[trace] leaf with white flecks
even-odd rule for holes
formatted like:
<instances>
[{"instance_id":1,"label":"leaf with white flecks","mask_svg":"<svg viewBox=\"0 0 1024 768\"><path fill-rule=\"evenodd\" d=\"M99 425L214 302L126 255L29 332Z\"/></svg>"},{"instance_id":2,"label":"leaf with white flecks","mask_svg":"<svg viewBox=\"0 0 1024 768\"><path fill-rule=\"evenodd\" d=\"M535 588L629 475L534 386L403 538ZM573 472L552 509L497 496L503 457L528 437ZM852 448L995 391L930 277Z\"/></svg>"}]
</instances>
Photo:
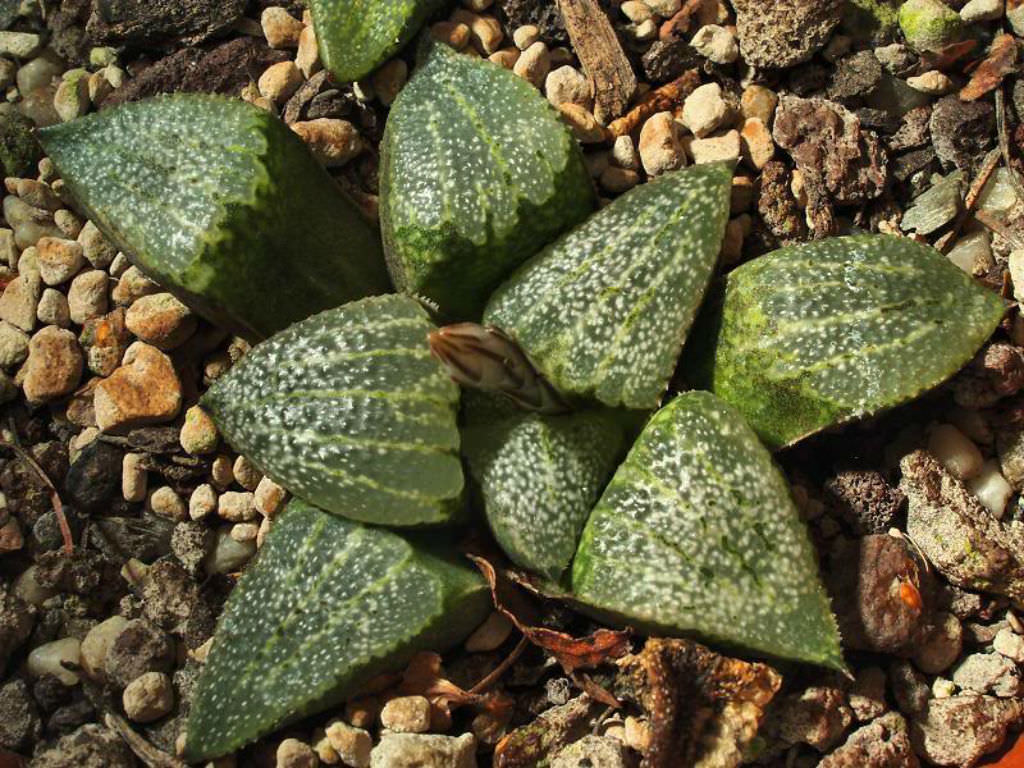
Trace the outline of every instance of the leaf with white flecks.
<instances>
[{"instance_id":1,"label":"leaf with white flecks","mask_svg":"<svg viewBox=\"0 0 1024 768\"><path fill-rule=\"evenodd\" d=\"M242 101L197 94L178 94L125 105L40 131L40 139L76 201L110 240L132 257L141 268L214 322L259 339L321 310L368 295L390 291L379 236L296 135L274 116Z\"/></svg>"},{"instance_id":2,"label":"leaf with white flecks","mask_svg":"<svg viewBox=\"0 0 1024 768\"><path fill-rule=\"evenodd\" d=\"M936 250L907 239L875 235L836 238L782 249L741 266L728 275L723 299L695 358L697 382L736 406L770 447L781 448L828 427L848 422L906 402L941 383L967 363L998 325L1005 309L1000 297L978 285Z\"/></svg>"},{"instance_id":3,"label":"leaf with white flecks","mask_svg":"<svg viewBox=\"0 0 1024 768\"><path fill-rule=\"evenodd\" d=\"M572 569L572 589L577 599L601 616L655 633L686 635L779 658L797 660L843 669L838 633L818 571L814 551L783 476L755 434L732 407L704 391L685 393L654 415L616 473L589 518Z\"/></svg>"},{"instance_id":4,"label":"leaf with white flecks","mask_svg":"<svg viewBox=\"0 0 1024 768\"><path fill-rule=\"evenodd\" d=\"M485 323L501 328L521 346L531 361L556 389L566 394L595 398L608 406L655 409L666 390L680 352L714 270L728 218L732 171L730 164L714 162L666 174L631 190L525 263L493 295L485 311Z\"/></svg>"},{"instance_id":5,"label":"leaf with white flecks","mask_svg":"<svg viewBox=\"0 0 1024 768\"><path fill-rule=\"evenodd\" d=\"M320 314L296 324L259 345L208 391L201 401L228 442L262 469L269 477L299 497L335 514L376 524L407 526L447 523L460 509L463 483L457 422L459 391L430 353L426 335L434 328L424 309L407 296L389 295L361 300Z\"/></svg>"},{"instance_id":6,"label":"leaf with white flecks","mask_svg":"<svg viewBox=\"0 0 1024 768\"><path fill-rule=\"evenodd\" d=\"M334 706L353 694L375 674L400 669L419 649L443 650L463 640L486 616L490 606L488 587L475 570L445 554L428 539L410 538L336 517L294 500L275 522L259 554L230 595L197 686L187 726L186 760L200 761L226 754L287 723Z\"/></svg>"},{"instance_id":7,"label":"leaf with white flecks","mask_svg":"<svg viewBox=\"0 0 1024 768\"><path fill-rule=\"evenodd\" d=\"M551 105L526 81L498 65L459 54L441 43L430 46L424 61L393 104L381 147L381 223L389 269L398 289L436 301L445 317L477 321L489 293L516 267L566 229L583 220L594 208L594 192L578 145Z\"/></svg>"},{"instance_id":8,"label":"leaf with white flecks","mask_svg":"<svg viewBox=\"0 0 1024 768\"><path fill-rule=\"evenodd\" d=\"M480 488L485 516L498 544L514 563L556 581L571 561L585 520L616 465L625 443L625 427L621 414L601 409L553 415L516 411L504 412L491 406L492 398L466 392L463 450L471 475Z\"/></svg>"}]
</instances>

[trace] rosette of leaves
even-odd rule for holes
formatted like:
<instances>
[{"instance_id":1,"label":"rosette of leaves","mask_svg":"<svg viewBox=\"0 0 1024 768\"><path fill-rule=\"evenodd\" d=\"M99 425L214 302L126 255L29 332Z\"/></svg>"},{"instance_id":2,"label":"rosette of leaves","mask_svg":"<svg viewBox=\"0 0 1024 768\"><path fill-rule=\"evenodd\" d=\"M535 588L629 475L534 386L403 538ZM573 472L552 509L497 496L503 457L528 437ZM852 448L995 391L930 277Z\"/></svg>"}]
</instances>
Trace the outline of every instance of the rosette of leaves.
<instances>
[{"instance_id":1,"label":"rosette of leaves","mask_svg":"<svg viewBox=\"0 0 1024 768\"><path fill-rule=\"evenodd\" d=\"M521 411L492 396L466 392L464 405L463 450L472 477L479 488L484 514L498 544L514 563L556 582L573 558L581 529L625 449L627 419L622 414L606 409L591 409L556 415Z\"/></svg>"},{"instance_id":2,"label":"rosette of leaves","mask_svg":"<svg viewBox=\"0 0 1024 768\"><path fill-rule=\"evenodd\" d=\"M715 162L668 173L631 190L525 263L492 295L485 312L484 322L501 328L521 346L534 365L563 394L593 398L608 406L650 410L657 407L667 388L681 350L711 278L718 257L728 217L732 165Z\"/></svg>"},{"instance_id":3,"label":"rosette of leaves","mask_svg":"<svg viewBox=\"0 0 1024 768\"><path fill-rule=\"evenodd\" d=\"M388 265L396 286L403 291L422 296L437 304L445 318L477 320L491 291L518 265L566 229L582 221L593 209L595 197L578 144L548 102L528 83L502 67L457 53L441 43L430 44L423 62L393 104L381 147L381 223Z\"/></svg>"},{"instance_id":4,"label":"rosette of leaves","mask_svg":"<svg viewBox=\"0 0 1024 768\"><path fill-rule=\"evenodd\" d=\"M777 657L844 669L836 624L819 577L815 554L784 478L755 434L735 409L705 391L682 394L654 415L615 474L589 518L572 569L572 590L577 599L601 616L657 634L692 634L706 641Z\"/></svg>"},{"instance_id":5,"label":"rosette of leaves","mask_svg":"<svg viewBox=\"0 0 1024 768\"><path fill-rule=\"evenodd\" d=\"M418 650L443 650L463 640L486 616L490 607L489 589L478 573L456 558L453 546L437 539L411 538L336 517L294 500L276 521L254 563L249 566L230 595L197 686L187 725L186 760L202 761L226 754L283 725L340 703L376 674L400 668Z\"/></svg>"},{"instance_id":6,"label":"rosette of leaves","mask_svg":"<svg viewBox=\"0 0 1024 768\"><path fill-rule=\"evenodd\" d=\"M820 430L854 420L908 401L942 382L968 362L996 328L1006 308L998 295L978 285L936 250L907 239L875 235L836 238L785 248L736 268L727 278L721 306L711 312L710 332L695 357L699 383L737 407L770 448L782 448Z\"/></svg>"},{"instance_id":7,"label":"rosette of leaves","mask_svg":"<svg viewBox=\"0 0 1024 768\"><path fill-rule=\"evenodd\" d=\"M364 299L306 319L257 346L203 396L202 403L227 441L292 493L329 512L357 520L395 526L446 524L461 508L463 481L457 423L459 391L430 353L426 335L434 328L425 311L413 299L394 294Z\"/></svg>"},{"instance_id":8,"label":"rosette of leaves","mask_svg":"<svg viewBox=\"0 0 1024 768\"><path fill-rule=\"evenodd\" d=\"M362 79L390 58L410 41L428 18L451 3L447 0L310 0L309 6L312 14L321 59L325 67L338 81L347 82Z\"/></svg>"},{"instance_id":9,"label":"rosette of leaves","mask_svg":"<svg viewBox=\"0 0 1024 768\"><path fill-rule=\"evenodd\" d=\"M125 105L39 131L41 141L76 201L109 239L130 256L140 268L210 319L252 338L262 338L320 310L390 289L378 235L298 138L279 119L241 100L191 94L167 96Z\"/></svg>"}]
</instances>

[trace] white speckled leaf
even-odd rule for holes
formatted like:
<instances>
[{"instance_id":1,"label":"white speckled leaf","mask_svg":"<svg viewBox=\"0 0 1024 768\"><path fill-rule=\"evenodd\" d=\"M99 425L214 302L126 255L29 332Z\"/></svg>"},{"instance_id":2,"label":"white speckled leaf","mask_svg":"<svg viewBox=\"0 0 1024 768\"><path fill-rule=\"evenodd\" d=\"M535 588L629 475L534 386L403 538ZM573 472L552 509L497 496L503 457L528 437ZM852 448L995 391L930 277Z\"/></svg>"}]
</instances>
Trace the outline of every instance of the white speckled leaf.
<instances>
[{"instance_id":1,"label":"white speckled leaf","mask_svg":"<svg viewBox=\"0 0 1024 768\"><path fill-rule=\"evenodd\" d=\"M728 276L724 298L698 365L700 384L737 406L770 448L784 447L822 429L860 418L908 401L942 382L967 363L996 328L1005 310L1000 297L976 284L936 250L907 239L878 235L840 237L783 249L743 265Z\"/></svg>"},{"instance_id":2,"label":"white speckled leaf","mask_svg":"<svg viewBox=\"0 0 1024 768\"><path fill-rule=\"evenodd\" d=\"M484 321L505 331L522 347L538 370L564 394L592 397L609 406L653 410L665 392L687 334L703 298L715 266L728 217L732 170L730 164L716 163L695 166L664 175L631 190L527 262L497 290L486 308Z\"/></svg>"},{"instance_id":3,"label":"white speckled leaf","mask_svg":"<svg viewBox=\"0 0 1024 768\"><path fill-rule=\"evenodd\" d=\"M309 5L313 18L321 59L325 67L339 82L349 82L364 78L407 44L430 16L450 4L449 0L310 0Z\"/></svg>"},{"instance_id":4,"label":"white speckled leaf","mask_svg":"<svg viewBox=\"0 0 1024 768\"><path fill-rule=\"evenodd\" d=\"M471 475L481 490L485 516L497 542L514 563L556 581L572 560L584 522L617 464L625 445L625 420L621 414L603 409L552 415L516 411L504 412L491 406L492 397L465 392L463 447Z\"/></svg>"},{"instance_id":5,"label":"white speckled leaf","mask_svg":"<svg viewBox=\"0 0 1024 768\"><path fill-rule=\"evenodd\" d=\"M168 96L125 105L40 131L40 139L76 200L101 230L143 269L206 316L251 337L264 337L316 312L360 297L390 291L379 237L292 131L265 111L235 99L191 94Z\"/></svg>"},{"instance_id":6,"label":"white speckled leaf","mask_svg":"<svg viewBox=\"0 0 1024 768\"><path fill-rule=\"evenodd\" d=\"M442 650L461 641L485 618L491 604L488 588L477 572L450 556L438 554L437 542L398 534L335 517L294 500L275 522L261 550L230 595L194 695L187 725L186 760L201 761L229 753L287 723L338 704L376 674L400 668L417 650Z\"/></svg>"},{"instance_id":7,"label":"white speckled leaf","mask_svg":"<svg viewBox=\"0 0 1024 768\"><path fill-rule=\"evenodd\" d=\"M583 220L593 210L594 194L578 145L549 103L527 82L498 65L460 54L441 44L435 43L392 107L381 149L381 223L389 269L398 289L431 298L450 319L477 320L489 293L515 268L566 229Z\"/></svg>"},{"instance_id":8,"label":"white speckled leaf","mask_svg":"<svg viewBox=\"0 0 1024 768\"><path fill-rule=\"evenodd\" d=\"M572 569L572 587L578 600L604 616L652 632L689 635L762 654L843 669L838 631L819 577L815 554L783 476L755 434L734 409L705 391L685 393L654 415L609 484L588 520Z\"/></svg>"},{"instance_id":9,"label":"white speckled leaf","mask_svg":"<svg viewBox=\"0 0 1024 768\"><path fill-rule=\"evenodd\" d=\"M456 418L460 391L429 352L426 335L434 328L421 306L407 296L389 295L361 300L307 319L259 345L207 392L202 401L227 441L293 494L330 512L357 520L387 525L408 526L445 523L460 510L463 483Z\"/></svg>"}]
</instances>

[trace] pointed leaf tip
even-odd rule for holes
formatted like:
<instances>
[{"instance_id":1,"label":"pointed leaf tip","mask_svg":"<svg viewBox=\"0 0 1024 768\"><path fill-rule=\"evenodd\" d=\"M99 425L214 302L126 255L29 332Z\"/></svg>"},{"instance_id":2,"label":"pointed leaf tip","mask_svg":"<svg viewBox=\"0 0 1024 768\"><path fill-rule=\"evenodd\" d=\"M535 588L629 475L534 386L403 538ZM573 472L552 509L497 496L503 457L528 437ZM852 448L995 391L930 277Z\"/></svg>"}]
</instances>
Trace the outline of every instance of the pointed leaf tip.
<instances>
[{"instance_id":1,"label":"pointed leaf tip","mask_svg":"<svg viewBox=\"0 0 1024 768\"><path fill-rule=\"evenodd\" d=\"M835 620L819 578L815 554L783 476L755 434L732 407L703 391L680 395L651 419L590 515L572 569L572 587L577 599L596 613L651 632L688 635L761 654L844 669Z\"/></svg>"}]
</instances>

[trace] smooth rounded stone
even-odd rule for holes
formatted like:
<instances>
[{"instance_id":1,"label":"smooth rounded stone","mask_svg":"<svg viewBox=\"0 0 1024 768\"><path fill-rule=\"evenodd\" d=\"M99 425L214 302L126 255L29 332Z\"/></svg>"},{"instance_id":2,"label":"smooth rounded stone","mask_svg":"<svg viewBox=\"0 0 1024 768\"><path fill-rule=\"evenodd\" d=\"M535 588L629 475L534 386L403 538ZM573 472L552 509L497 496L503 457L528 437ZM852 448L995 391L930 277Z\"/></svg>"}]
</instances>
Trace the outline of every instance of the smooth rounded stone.
<instances>
[{"instance_id":1,"label":"smooth rounded stone","mask_svg":"<svg viewBox=\"0 0 1024 768\"><path fill-rule=\"evenodd\" d=\"M136 266L130 266L120 277L117 284L111 292L111 297L115 304L126 307L144 296L160 293L161 289L159 285L147 277Z\"/></svg>"},{"instance_id":2,"label":"smooth rounded stone","mask_svg":"<svg viewBox=\"0 0 1024 768\"><path fill-rule=\"evenodd\" d=\"M178 347L194 333L197 327L197 321L191 310L170 293L156 293L139 298L128 307L125 319L126 327L141 340L165 351Z\"/></svg>"},{"instance_id":3,"label":"smooth rounded stone","mask_svg":"<svg viewBox=\"0 0 1024 768\"><path fill-rule=\"evenodd\" d=\"M48 85L64 71L64 62L52 51L46 50L42 54L21 66L18 70L16 76L16 83L20 93L26 95L37 89Z\"/></svg>"},{"instance_id":4,"label":"smooth rounded stone","mask_svg":"<svg viewBox=\"0 0 1024 768\"><path fill-rule=\"evenodd\" d=\"M365 145L356 128L349 121L335 118L318 118L313 120L295 122L291 125L292 129L307 145L320 162L330 169L343 166L363 152Z\"/></svg>"},{"instance_id":5,"label":"smooth rounded stone","mask_svg":"<svg viewBox=\"0 0 1024 768\"><path fill-rule=\"evenodd\" d=\"M989 460L984 463L979 473L966 483L967 488L978 500L995 518L1000 519L1004 516L1007 505L1014 494L1014 489L1003 475L998 460Z\"/></svg>"},{"instance_id":6,"label":"smooth rounded stone","mask_svg":"<svg viewBox=\"0 0 1024 768\"><path fill-rule=\"evenodd\" d=\"M953 671L952 680L959 688L983 694L990 693L1000 698L1019 697L1024 691L1024 682L1014 661L999 653L976 653L968 656L959 663Z\"/></svg>"},{"instance_id":7,"label":"smooth rounded stone","mask_svg":"<svg viewBox=\"0 0 1024 768\"><path fill-rule=\"evenodd\" d=\"M123 626L110 643L103 666L108 680L119 687L124 687L144 673L152 671L167 672L171 669L174 657L174 645L169 636L147 619L133 619Z\"/></svg>"},{"instance_id":8,"label":"smooth rounded stone","mask_svg":"<svg viewBox=\"0 0 1024 768\"><path fill-rule=\"evenodd\" d=\"M35 648L29 653L25 666L30 676L39 677L45 674L53 675L68 687L76 685L80 679L78 675L63 665L62 661L77 668L80 663L80 641L75 638L69 637L43 644Z\"/></svg>"},{"instance_id":9,"label":"smooth rounded stone","mask_svg":"<svg viewBox=\"0 0 1024 768\"><path fill-rule=\"evenodd\" d=\"M320 760L309 745L295 738L285 738L278 746L275 756L276 760L275 768L317 768Z\"/></svg>"},{"instance_id":10,"label":"smooth rounded stone","mask_svg":"<svg viewBox=\"0 0 1024 768\"><path fill-rule=\"evenodd\" d=\"M182 397L181 384L170 359L156 348L141 342L135 342L125 352L122 365L109 376L96 385L94 399L97 427L106 432L162 423L172 420L180 409Z\"/></svg>"},{"instance_id":11,"label":"smooth rounded stone","mask_svg":"<svg viewBox=\"0 0 1024 768\"><path fill-rule=\"evenodd\" d=\"M557 107L565 123L569 126L577 140L584 144L591 144L604 142L607 137L607 132L592 113L577 104L571 103L564 103Z\"/></svg>"},{"instance_id":12,"label":"smooth rounded stone","mask_svg":"<svg viewBox=\"0 0 1024 768\"><path fill-rule=\"evenodd\" d=\"M106 270L110 267L118 252L116 247L109 242L92 221L86 221L77 237L77 241L82 248L83 256L93 268Z\"/></svg>"},{"instance_id":13,"label":"smooth rounded stone","mask_svg":"<svg viewBox=\"0 0 1024 768\"><path fill-rule=\"evenodd\" d=\"M291 97L303 82L303 75L293 61L283 61L272 65L265 70L258 80L258 87L260 95L277 105L281 105Z\"/></svg>"},{"instance_id":14,"label":"smooth rounded stone","mask_svg":"<svg viewBox=\"0 0 1024 768\"><path fill-rule=\"evenodd\" d=\"M344 764L353 768L368 768L370 764L370 757L373 744L372 738L366 730L352 726L340 720L336 720L327 726L325 734L330 746Z\"/></svg>"},{"instance_id":15,"label":"smooth rounded stone","mask_svg":"<svg viewBox=\"0 0 1024 768\"><path fill-rule=\"evenodd\" d=\"M737 16L737 34L743 59L750 66L768 68L784 68L805 62L826 43L842 18L844 3L840 0L776 0L768 4L760 0L733 0L732 4Z\"/></svg>"},{"instance_id":16,"label":"smooth rounded stone","mask_svg":"<svg viewBox=\"0 0 1024 768\"><path fill-rule=\"evenodd\" d=\"M20 275L7 284L0 299L0 319L24 331L31 331L35 326L39 298L41 294L41 286L39 281L25 275Z\"/></svg>"},{"instance_id":17,"label":"smooth rounded stone","mask_svg":"<svg viewBox=\"0 0 1024 768\"><path fill-rule=\"evenodd\" d=\"M4 218L14 232L15 243L18 248L25 249L36 244L41 238L46 236L61 237L63 234L55 224L52 213L46 210L32 206L13 195L9 195L3 199L3 208Z\"/></svg>"},{"instance_id":18,"label":"smooth rounded stone","mask_svg":"<svg viewBox=\"0 0 1024 768\"><path fill-rule=\"evenodd\" d=\"M488 617L470 636L465 642L464 646L467 652L478 653L494 651L501 646L510 635L514 627L511 621L502 613L494 610Z\"/></svg>"},{"instance_id":19,"label":"smooth rounded stone","mask_svg":"<svg viewBox=\"0 0 1024 768\"><path fill-rule=\"evenodd\" d=\"M431 712L430 701L423 696L405 696L394 698L386 703L380 713L380 718L382 726L396 733L425 733L430 730Z\"/></svg>"},{"instance_id":20,"label":"smooth rounded stone","mask_svg":"<svg viewBox=\"0 0 1024 768\"><path fill-rule=\"evenodd\" d=\"M276 6L264 8L260 21L264 36L271 48L280 49L296 48L299 43L299 38L305 26L302 22L294 17L284 8Z\"/></svg>"},{"instance_id":21,"label":"smooth rounded stone","mask_svg":"<svg viewBox=\"0 0 1024 768\"><path fill-rule=\"evenodd\" d=\"M726 28L716 24L710 24L702 27L696 32L691 40L691 45L698 53L716 64L727 65L736 61L739 57L739 48L735 35Z\"/></svg>"},{"instance_id":22,"label":"smooth rounded stone","mask_svg":"<svg viewBox=\"0 0 1024 768\"><path fill-rule=\"evenodd\" d=\"M115 256L109 267L108 272L112 277L119 280L132 266L128 258L124 253L118 252ZM112 290L112 299L114 297Z\"/></svg>"},{"instance_id":23,"label":"smooth rounded stone","mask_svg":"<svg viewBox=\"0 0 1024 768\"><path fill-rule=\"evenodd\" d=\"M919 92L931 95L944 95L956 89L956 84L950 77L938 70L931 70L916 76L907 78L906 82L908 86Z\"/></svg>"},{"instance_id":24,"label":"smooth rounded stone","mask_svg":"<svg viewBox=\"0 0 1024 768\"><path fill-rule=\"evenodd\" d=\"M55 212L63 208L63 202L48 183L34 179L22 178L15 181L13 193L25 202L34 207Z\"/></svg>"},{"instance_id":25,"label":"smooth rounded stone","mask_svg":"<svg viewBox=\"0 0 1024 768\"><path fill-rule=\"evenodd\" d=\"M82 219L73 212L66 209L59 209L53 213L55 224L65 237L71 239L76 239L80 233L84 223Z\"/></svg>"},{"instance_id":26,"label":"smooth rounded stone","mask_svg":"<svg viewBox=\"0 0 1024 768\"><path fill-rule=\"evenodd\" d=\"M136 503L144 501L147 495L148 473L144 466L145 456L139 453L126 453L123 459L121 480L123 497L126 501Z\"/></svg>"},{"instance_id":27,"label":"smooth rounded stone","mask_svg":"<svg viewBox=\"0 0 1024 768\"><path fill-rule=\"evenodd\" d=\"M641 166L641 158L631 136L627 135L618 136L614 142L612 147L610 159L615 166L624 169L634 170L639 170Z\"/></svg>"},{"instance_id":28,"label":"smooth rounded stone","mask_svg":"<svg viewBox=\"0 0 1024 768\"><path fill-rule=\"evenodd\" d=\"M319 56L318 43L314 27L311 23L303 29L299 37L298 47L295 59L296 65L307 79L320 71L322 67Z\"/></svg>"},{"instance_id":29,"label":"smooth rounded stone","mask_svg":"<svg viewBox=\"0 0 1024 768\"><path fill-rule=\"evenodd\" d=\"M65 283L77 274L85 264L85 260L82 246L77 241L60 238L44 237L36 243L38 268L43 282L50 286L55 286Z\"/></svg>"},{"instance_id":30,"label":"smooth rounded stone","mask_svg":"<svg viewBox=\"0 0 1024 768\"><path fill-rule=\"evenodd\" d=\"M22 384L26 399L33 404L45 403L72 393L80 380L84 366L84 357L75 335L69 331L48 325L35 334L30 341L25 376Z\"/></svg>"},{"instance_id":31,"label":"smooth rounded stone","mask_svg":"<svg viewBox=\"0 0 1024 768\"><path fill-rule=\"evenodd\" d=\"M996 20L1002 17L1004 4L1003 0L970 0L960 9L959 13L962 20L967 24Z\"/></svg>"},{"instance_id":32,"label":"smooth rounded stone","mask_svg":"<svg viewBox=\"0 0 1024 768\"><path fill-rule=\"evenodd\" d=\"M184 500L169 486L163 486L153 490L148 494L147 503L148 508L155 514L166 519L177 521L182 521L188 519L188 508Z\"/></svg>"},{"instance_id":33,"label":"smooth rounded stone","mask_svg":"<svg viewBox=\"0 0 1024 768\"><path fill-rule=\"evenodd\" d=\"M590 734L572 743L555 753L550 763L550 768L580 768L580 766L593 766L603 768L628 768L632 765L623 742L612 736L602 736Z\"/></svg>"},{"instance_id":34,"label":"smooth rounded stone","mask_svg":"<svg viewBox=\"0 0 1024 768\"><path fill-rule=\"evenodd\" d=\"M476 738L471 734L467 733L457 737L433 735L393 733L384 732L377 746L372 749L370 764L371 768L476 768Z\"/></svg>"},{"instance_id":35,"label":"smooth rounded stone","mask_svg":"<svg viewBox=\"0 0 1024 768\"><path fill-rule=\"evenodd\" d=\"M66 295L54 288L49 287L44 289L37 305L36 315L39 322L44 325L51 325L63 328L67 328L71 324L70 310Z\"/></svg>"},{"instance_id":36,"label":"smooth rounded stone","mask_svg":"<svg viewBox=\"0 0 1024 768\"><path fill-rule=\"evenodd\" d=\"M981 229L966 234L957 241L947 254L948 259L966 273L973 276L982 276L994 265L991 246L991 234L986 230ZM1011 278L1013 274L1013 258L1011 252L1010 261Z\"/></svg>"},{"instance_id":37,"label":"smooth rounded stone","mask_svg":"<svg viewBox=\"0 0 1024 768\"><path fill-rule=\"evenodd\" d=\"M215 489L210 484L200 484L192 493L189 500L189 515L192 520L200 520L204 519L214 512L217 508L218 495Z\"/></svg>"},{"instance_id":38,"label":"smooth rounded stone","mask_svg":"<svg viewBox=\"0 0 1024 768\"><path fill-rule=\"evenodd\" d=\"M0 367L9 370L19 365L27 358L29 350L29 335L7 321L0 320Z\"/></svg>"},{"instance_id":39,"label":"smooth rounded stone","mask_svg":"<svg viewBox=\"0 0 1024 768\"><path fill-rule=\"evenodd\" d=\"M948 46L960 40L964 34L964 24L960 16L941 0L907 0L900 6L898 20L907 42L916 51L924 53L929 52L938 53Z\"/></svg>"},{"instance_id":40,"label":"smooth rounded stone","mask_svg":"<svg viewBox=\"0 0 1024 768\"><path fill-rule=\"evenodd\" d=\"M457 8L451 15L451 21L462 23L469 27L471 41L477 52L485 56L492 54L500 48L504 38L504 33L500 22L493 16L484 16Z\"/></svg>"},{"instance_id":41,"label":"smooth rounded stone","mask_svg":"<svg viewBox=\"0 0 1024 768\"><path fill-rule=\"evenodd\" d=\"M775 146L771 133L760 118L747 118L740 133L742 157L755 170L760 171L767 163L773 159L775 152Z\"/></svg>"},{"instance_id":42,"label":"smooth rounded stone","mask_svg":"<svg viewBox=\"0 0 1024 768\"><path fill-rule=\"evenodd\" d=\"M214 485L219 489L224 490L234 483L233 462L229 457L222 455L215 458L211 465L211 479Z\"/></svg>"},{"instance_id":43,"label":"smooth rounded stone","mask_svg":"<svg viewBox=\"0 0 1024 768\"><path fill-rule=\"evenodd\" d=\"M544 88L544 83L551 69L551 60L549 51L546 44L538 40L521 53L513 68L513 73L526 80L539 89Z\"/></svg>"},{"instance_id":44,"label":"smooth rounded stone","mask_svg":"<svg viewBox=\"0 0 1024 768\"><path fill-rule=\"evenodd\" d=\"M240 455L235 460L232 469L235 481L245 489L249 491L255 491L263 475L253 462L244 456Z\"/></svg>"},{"instance_id":45,"label":"smooth rounded stone","mask_svg":"<svg viewBox=\"0 0 1024 768\"><path fill-rule=\"evenodd\" d=\"M721 126L727 120L730 111L728 105L723 97L720 85L716 83L707 83L697 88L685 99L683 108L682 121L691 132L699 138L709 135Z\"/></svg>"},{"instance_id":46,"label":"smooth rounded stone","mask_svg":"<svg viewBox=\"0 0 1024 768\"><path fill-rule=\"evenodd\" d=\"M106 678L105 666L107 654L116 639L128 624L128 620L120 615L115 615L95 625L86 635L82 641L80 651L80 658L83 671L87 677L97 682L103 682Z\"/></svg>"},{"instance_id":47,"label":"smooth rounded stone","mask_svg":"<svg viewBox=\"0 0 1024 768\"><path fill-rule=\"evenodd\" d=\"M1024 637L1010 628L1003 628L998 631L993 641L993 647L995 651L1018 664L1024 663Z\"/></svg>"},{"instance_id":48,"label":"smooth rounded stone","mask_svg":"<svg viewBox=\"0 0 1024 768\"><path fill-rule=\"evenodd\" d=\"M963 645L963 631L959 619L951 613L940 612L934 616L932 623L914 649L913 662L921 671L931 675L937 675L947 670L960 655Z\"/></svg>"},{"instance_id":49,"label":"smooth rounded stone","mask_svg":"<svg viewBox=\"0 0 1024 768\"><path fill-rule=\"evenodd\" d=\"M108 299L109 277L103 270L87 270L77 275L72 281L67 295L70 316L72 321L77 324L82 325L90 319L106 313L108 309Z\"/></svg>"},{"instance_id":50,"label":"smooth rounded stone","mask_svg":"<svg viewBox=\"0 0 1024 768\"><path fill-rule=\"evenodd\" d=\"M945 469L961 480L967 480L978 475L984 463L984 459L978 447L958 429L950 424L938 424L931 430L927 448Z\"/></svg>"},{"instance_id":51,"label":"smooth rounded stone","mask_svg":"<svg viewBox=\"0 0 1024 768\"><path fill-rule=\"evenodd\" d=\"M545 94L549 102L556 107L564 103L575 103L589 111L593 110L593 99L591 83L587 77L574 67L565 65L551 71L546 77L544 87Z\"/></svg>"},{"instance_id":52,"label":"smooth rounded stone","mask_svg":"<svg viewBox=\"0 0 1024 768\"><path fill-rule=\"evenodd\" d=\"M30 58L38 53L42 47L43 39L40 34L4 30L0 32L0 55L20 59Z\"/></svg>"},{"instance_id":53,"label":"smooth rounded stone","mask_svg":"<svg viewBox=\"0 0 1024 768\"><path fill-rule=\"evenodd\" d=\"M254 492L254 501L257 511L266 518L274 518L282 507L287 493L285 489L267 477L262 477L259 482Z\"/></svg>"},{"instance_id":54,"label":"smooth rounded stone","mask_svg":"<svg viewBox=\"0 0 1024 768\"><path fill-rule=\"evenodd\" d=\"M232 539L238 542L243 542L256 541L258 538L261 524L253 522L240 522L232 525L230 533Z\"/></svg>"},{"instance_id":55,"label":"smooth rounded stone","mask_svg":"<svg viewBox=\"0 0 1024 768\"><path fill-rule=\"evenodd\" d=\"M679 139L679 130L671 112L665 111L652 115L644 124L639 135L638 150L642 164L648 176L655 176L665 172L678 169L686 165L686 154Z\"/></svg>"},{"instance_id":56,"label":"smooth rounded stone","mask_svg":"<svg viewBox=\"0 0 1024 768\"><path fill-rule=\"evenodd\" d=\"M734 162L739 160L741 153L741 141L739 132L735 130L730 130L721 136L694 139L688 143L689 153L692 157L695 164L718 162Z\"/></svg>"},{"instance_id":57,"label":"smooth rounded stone","mask_svg":"<svg viewBox=\"0 0 1024 768\"><path fill-rule=\"evenodd\" d=\"M200 406L196 405L189 408L186 412L179 439L181 445L184 451L191 455L202 455L212 453L216 450L219 442L219 434L215 424L210 416Z\"/></svg>"},{"instance_id":58,"label":"smooth rounded stone","mask_svg":"<svg viewBox=\"0 0 1024 768\"><path fill-rule=\"evenodd\" d=\"M239 570L256 553L256 540L238 541L231 536L231 526L224 526L217 529L215 545L204 563L205 570L209 575L225 574Z\"/></svg>"},{"instance_id":59,"label":"smooth rounded stone","mask_svg":"<svg viewBox=\"0 0 1024 768\"><path fill-rule=\"evenodd\" d=\"M54 94L54 108L63 122L69 122L82 116L88 111L90 104L88 88L89 74L86 70L80 69L66 72Z\"/></svg>"},{"instance_id":60,"label":"smooth rounded stone","mask_svg":"<svg viewBox=\"0 0 1024 768\"><path fill-rule=\"evenodd\" d=\"M218 516L230 522L245 522L255 519L258 515L254 501L254 494L249 492L226 491L218 497L217 508Z\"/></svg>"},{"instance_id":61,"label":"smooth rounded stone","mask_svg":"<svg viewBox=\"0 0 1024 768\"><path fill-rule=\"evenodd\" d=\"M43 586L38 579L38 567L33 564L24 570L15 580L13 586L13 595L25 603L39 608L47 600L57 594L56 590ZM24 616L27 622L31 622L31 614L22 609L19 613L19 617ZM7 648L6 644L0 644L0 648ZM30 625L27 631L31 631Z\"/></svg>"},{"instance_id":62,"label":"smooth rounded stone","mask_svg":"<svg viewBox=\"0 0 1024 768\"><path fill-rule=\"evenodd\" d=\"M140 723L151 723L169 714L174 705L174 690L168 675L161 672L148 672L141 675L126 686L122 696L122 701L125 713L130 720Z\"/></svg>"}]
</instances>

